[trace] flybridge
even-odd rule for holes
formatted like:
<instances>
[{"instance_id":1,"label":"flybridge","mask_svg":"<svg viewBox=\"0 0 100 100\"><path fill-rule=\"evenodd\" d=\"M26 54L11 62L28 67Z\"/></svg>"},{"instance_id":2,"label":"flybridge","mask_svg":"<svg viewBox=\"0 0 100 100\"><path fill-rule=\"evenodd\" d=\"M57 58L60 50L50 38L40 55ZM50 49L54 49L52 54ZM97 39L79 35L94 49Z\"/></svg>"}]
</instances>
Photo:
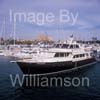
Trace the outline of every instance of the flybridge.
<instances>
[{"instance_id":1,"label":"flybridge","mask_svg":"<svg viewBox=\"0 0 100 100\"><path fill-rule=\"evenodd\" d=\"M73 12L70 11L65 9L61 9L58 13L59 14L56 14L52 12L46 12L48 13L40 12L22 12L20 11L16 12L12 10L9 11L9 14L10 22L19 22L19 23L23 22L27 23L26 22L30 23L34 23L38 25L42 25L52 23L50 24L54 23L58 23L57 22L62 23L66 24L65 23L69 25L75 25L78 19L78 12L73 13Z\"/></svg>"}]
</instances>

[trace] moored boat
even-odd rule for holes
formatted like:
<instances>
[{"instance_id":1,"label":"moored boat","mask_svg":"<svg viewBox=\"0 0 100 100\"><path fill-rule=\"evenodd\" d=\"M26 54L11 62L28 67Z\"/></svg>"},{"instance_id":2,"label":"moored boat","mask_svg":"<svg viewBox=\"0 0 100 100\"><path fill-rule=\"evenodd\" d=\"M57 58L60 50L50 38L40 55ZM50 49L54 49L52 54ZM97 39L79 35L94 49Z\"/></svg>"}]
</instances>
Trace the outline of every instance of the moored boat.
<instances>
[{"instance_id":1,"label":"moored boat","mask_svg":"<svg viewBox=\"0 0 100 100\"><path fill-rule=\"evenodd\" d=\"M55 44L55 46L51 48L46 49L42 49L42 50L37 52L37 54L30 59L25 59L16 61L19 66L24 74L48 74L57 73L65 71L72 70L86 66L96 63L96 61L92 53L94 53L90 50L86 50L86 48L84 48L72 38L71 37L70 41L69 41L65 43L61 43Z\"/></svg>"}]
</instances>

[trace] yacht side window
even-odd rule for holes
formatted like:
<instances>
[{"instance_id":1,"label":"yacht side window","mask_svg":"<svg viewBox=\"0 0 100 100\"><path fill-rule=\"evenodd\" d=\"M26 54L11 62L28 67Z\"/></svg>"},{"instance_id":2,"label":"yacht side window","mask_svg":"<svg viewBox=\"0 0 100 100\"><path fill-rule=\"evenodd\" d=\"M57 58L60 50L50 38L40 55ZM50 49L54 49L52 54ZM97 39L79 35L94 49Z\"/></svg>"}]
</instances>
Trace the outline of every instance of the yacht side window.
<instances>
[{"instance_id":1,"label":"yacht side window","mask_svg":"<svg viewBox=\"0 0 100 100\"><path fill-rule=\"evenodd\" d=\"M60 53L60 57L64 57L64 53Z\"/></svg>"},{"instance_id":2,"label":"yacht side window","mask_svg":"<svg viewBox=\"0 0 100 100\"><path fill-rule=\"evenodd\" d=\"M79 45L76 45L76 48L79 48Z\"/></svg>"},{"instance_id":3,"label":"yacht side window","mask_svg":"<svg viewBox=\"0 0 100 100\"><path fill-rule=\"evenodd\" d=\"M85 54L80 54L78 55L74 55L73 58L85 57Z\"/></svg>"},{"instance_id":4,"label":"yacht side window","mask_svg":"<svg viewBox=\"0 0 100 100\"><path fill-rule=\"evenodd\" d=\"M79 55L74 55L73 59L74 58L79 58Z\"/></svg>"},{"instance_id":5,"label":"yacht side window","mask_svg":"<svg viewBox=\"0 0 100 100\"><path fill-rule=\"evenodd\" d=\"M70 49L73 49L75 47L72 45L70 45Z\"/></svg>"},{"instance_id":6,"label":"yacht side window","mask_svg":"<svg viewBox=\"0 0 100 100\"><path fill-rule=\"evenodd\" d=\"M65 53L65 56L69 56L69 53Z\"/></svg>"},{"instance_id":7,"label":"yacht side window","mask_svg":"<svg viewBox=\"0 0 100 100\"><path fill-rule=\"evenodd\" d=\"M61 46L61 44L57 44L56 47L56 48L60 48Z\"/></svg>"},{"instance_id":8,"label":"yacht side window","mask_svg":"<svg viewBox=\"0 0 100 100\"><path fill-rule=\"evenodd\" d=\"M85 57L85 54L83 54L83 57Z\"/></svg>"},{"instance_id":9,"label":"yacht side window","mask_svg":"<svg viewBox=\"0 0 100 100\"><path fill-rule=\"evenodd\" d=\"M59 57L59 53L56 53L54 57Z\"/></svg>"},{"instance_id":10,"label":"yacht side window","mask_svg":"<svg viewBox=\"0 0 100 100\"><path fill-rule=\"evenodd\" d=\"M82 53L81 55L80 53L80 57L83 57Z\"/></svg>"},{"instance_id":11,"label":"yacht side window","mask_svg":"<svg viewBox=\"0 0 100 100\"><path fill-rule=\"evenodd\" d=\"M74 55L73 58L76 58L76 55Z\"/></svg>"},{"instance_id":12,"label":"yacht side window","mask_svg":"<svg viewBox=\"0 0 100 100\"><path fill-rule=\"evenodd\" d=\"M89 56L87 52L86 56Z\"/></svg>"},{"instance_id":13,"label":"yacht side window","mask_svg":"<svg viewBox=\"0 0 100 100\"><path fill-rule=\"evenodd\" d=\"M69 53L56 53L54 57L65 57L69 56Z\"/></svg>"}]
</instances>

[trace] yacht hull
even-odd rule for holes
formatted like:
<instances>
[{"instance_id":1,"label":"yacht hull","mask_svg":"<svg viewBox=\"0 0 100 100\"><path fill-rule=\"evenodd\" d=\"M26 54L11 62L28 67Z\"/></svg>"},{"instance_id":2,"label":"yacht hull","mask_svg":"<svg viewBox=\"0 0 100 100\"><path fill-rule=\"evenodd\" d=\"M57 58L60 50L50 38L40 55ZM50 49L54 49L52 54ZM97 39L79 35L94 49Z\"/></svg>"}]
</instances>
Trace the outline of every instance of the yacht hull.
<instances>
[{"instance_id":1,"label":"yacht hull","mask_svg":"<svg viewBox=\"0 0 100 100\"><path fill-rule=\"evenodd\" d=\"M20 62L22 61L17 62L17 63L24 74L50 74L59 72L68 71L66 70L81 68L81 66L83 66L87 65L85 66L93 64L97 61L93 58L90 59L88 59L75 62L70 61L60 62L46 63L34 63Z\"/></svg>"}]
</instances>

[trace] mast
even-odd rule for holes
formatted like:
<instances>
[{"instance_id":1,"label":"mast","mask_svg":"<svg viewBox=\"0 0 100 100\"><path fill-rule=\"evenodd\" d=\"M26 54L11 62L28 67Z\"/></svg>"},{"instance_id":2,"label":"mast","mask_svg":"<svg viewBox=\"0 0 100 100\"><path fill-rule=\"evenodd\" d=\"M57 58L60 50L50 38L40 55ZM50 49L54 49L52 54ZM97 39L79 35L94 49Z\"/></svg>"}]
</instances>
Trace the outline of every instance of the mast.
<instances>
[{"instance_id":1,"label":"mast","mask_svg":"<svg viewBox=\"0 0 100 100\"><path fill-rule=\"evenodd\" d=\"M5 30L5 19L3 22L3 28L4 40L4 45L6 45L6 41Z\"/></svg>"},{"instance_id":2,"label":"mast","mask_svg":"<svg viewBox=\"0 0 100 100\"><path fill-rule=\"evenodd\" d=\"M3 27L4 22L5 21L3 21L0 32L0 47L2 45L2 41L3 33L3 29L4 25Z\"/></svg>"},{"instance_id":3,"label":"mast","mask_svg":"<svg viewBox=\"0 0 100 100\"><path fill-rule=\"evenodd\" d=\"M15 44L16 40L16 22L14 22L14 27L13 25L14 29L13 28L14 35L13 33L14 39L14 47L16 43Z\"/></svg>"}]
</instances>

